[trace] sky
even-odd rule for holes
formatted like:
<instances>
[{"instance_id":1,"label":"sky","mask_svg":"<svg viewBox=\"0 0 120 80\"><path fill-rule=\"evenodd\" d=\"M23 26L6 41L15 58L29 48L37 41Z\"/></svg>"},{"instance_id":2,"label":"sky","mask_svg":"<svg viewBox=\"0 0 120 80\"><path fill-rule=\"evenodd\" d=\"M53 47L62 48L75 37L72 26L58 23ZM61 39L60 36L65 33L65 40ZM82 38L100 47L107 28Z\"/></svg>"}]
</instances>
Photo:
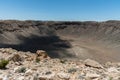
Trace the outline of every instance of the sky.
<instances>
[{"instance_id":1,"label":"sky","mask_svg":"<svg viewBox=\"0 0 120 80\"><path fill-rule=\"evenodd\" d=\"M115 20L120 20L120 0L0 0L0 20L12 19L17 20L46 20L63 21L98 21Z\"/></svg>"}]
</instances>

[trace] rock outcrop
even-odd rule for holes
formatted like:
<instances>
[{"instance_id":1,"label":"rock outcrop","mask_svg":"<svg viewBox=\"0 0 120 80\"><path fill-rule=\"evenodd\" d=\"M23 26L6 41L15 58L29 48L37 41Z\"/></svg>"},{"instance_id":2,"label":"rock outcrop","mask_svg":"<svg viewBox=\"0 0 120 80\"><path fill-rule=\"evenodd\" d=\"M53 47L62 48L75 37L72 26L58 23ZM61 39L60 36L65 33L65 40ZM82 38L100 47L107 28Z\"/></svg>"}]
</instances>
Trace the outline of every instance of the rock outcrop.
<instances>
[{"instance_id":1,"label":"rock outcrop","mask_svg":"<svg viewBox=\"0 0 120 80\"><path fill-rule=\"evenodd\" d=\"M86 66L97 68L103 68L103 66L99 63L95 61L90 59L86 59L84 62Z\"/></svg>"},{"instance_id":2,"label":"rock outcrop","mask_svg":"<svg viewBox=\"0 0 120 80\"><path fill-rule=\"evenodd\" d=\"M9 60L9 64L6 67L6 69L0 69L0 79L3 80L119 80L120 78L120 63L113 63L109 62L105 64L101 64L96 61L90 59L84 60L71 60L57 59L47 58L49 57L45 51L39 50L38 49L37 53L23 52L19 51L9 48L2 48L1 47L0 52L1 57L13 55L15 51L21 58L22 56L23 60L17 60L13 61L12 59ZM27 60L26 56L27 57L29 54L29 58L34 56L37 55L38 55L38 53L43 55L43 54L48 56L46 57L43 56L39 62L37 62L34 60ZM18 63L16 62L21 63L21 65L15 64ZM7 59L9 59L8 57Z\"/></svg>"}]
</instances>

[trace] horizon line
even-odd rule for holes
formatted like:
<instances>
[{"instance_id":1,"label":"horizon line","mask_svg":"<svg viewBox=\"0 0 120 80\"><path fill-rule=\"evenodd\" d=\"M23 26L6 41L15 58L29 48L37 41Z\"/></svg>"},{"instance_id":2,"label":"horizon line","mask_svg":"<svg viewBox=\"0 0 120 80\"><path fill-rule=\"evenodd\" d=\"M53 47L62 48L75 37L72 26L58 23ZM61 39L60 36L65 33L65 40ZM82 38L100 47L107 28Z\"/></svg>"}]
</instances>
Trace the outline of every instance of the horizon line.
<instances>
[{"instance_id":1,"label":"horizon line","mask_svg":"<svg viewBox=\"0 0 120 80\"><path fill-rule=\"evenodd\" d=\"M0 21L48 21L61 22L102 22L115 21L120 21L120 20L114 20L116 19L111 20L113 19L107 20L46 20L48 19L44 20L45 19L41 20L43 19L0 19Z\"/></svg>"}]
</instances>

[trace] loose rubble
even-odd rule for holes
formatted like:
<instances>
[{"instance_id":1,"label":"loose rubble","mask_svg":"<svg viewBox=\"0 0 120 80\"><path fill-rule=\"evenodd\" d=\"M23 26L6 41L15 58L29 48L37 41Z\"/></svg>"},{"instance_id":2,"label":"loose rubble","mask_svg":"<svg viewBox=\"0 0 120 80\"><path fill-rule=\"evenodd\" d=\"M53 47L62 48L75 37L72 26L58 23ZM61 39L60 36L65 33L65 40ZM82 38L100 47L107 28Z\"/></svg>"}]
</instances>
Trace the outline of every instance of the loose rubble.
<instances>
[{"instance_id":1,"label":"loose rubble","mask_svg":"<svg viewBox=\"0 0 120 80\"><path fill-rule=\"evenodd\" d=\"M9 64L6 67L6 69L0 69L0 80L120 80L120 63L113 63L109 62L105 64L104 65L99 63L96 61L90 59L73 61L74 60L70 60L56 59L52 59L48 56L46 52L42 50L38 50L36 53L26 52L19 51L9 48L1 48L0 51L0 59L2 59L9 60Z\"/></svg>"}]
</instances>

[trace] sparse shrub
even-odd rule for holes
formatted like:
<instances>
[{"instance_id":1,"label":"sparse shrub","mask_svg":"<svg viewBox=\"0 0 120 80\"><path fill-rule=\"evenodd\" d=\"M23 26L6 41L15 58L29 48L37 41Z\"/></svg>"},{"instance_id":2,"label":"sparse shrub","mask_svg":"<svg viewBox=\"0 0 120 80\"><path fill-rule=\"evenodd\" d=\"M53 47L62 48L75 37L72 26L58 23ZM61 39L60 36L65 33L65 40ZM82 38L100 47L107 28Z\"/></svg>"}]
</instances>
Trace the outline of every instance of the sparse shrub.
<instances>
[{"instance_id":1,"label":"sparse shrub","mask_svg":"<svg viewBox=\"0 0 120 80\"><path fill-rule=\"evenodd\" d=\"M109 80L113 80L113 77L110 77Z\"/></svg>"},{"instance_id":2,"label":"sparse shrub","mask_svg":"<svg viewBox=\"0 0 120 80\"><path fill-rule=\"evenodd\" d=\"M2 59L4 60L0 60L0 69L5 69L7 64L9 63L9 60L8 60Z\"/></svg>"},{"instance_id":3,"label":"sparse shrub","mask_svg":"<svg viewBox=\"0 0 120 80\"><path fill-rule=\"evenodd\" d=\"M65 60L60 60L61 63L65 63L67 61Z\"/></svg>"},{"instance_id":4,"label":"sparse shrub","mask_svg":"<svg viewBox=\"0 0 120 80\"><path fill-rule=\"evenodd\" d=\"M25 73L26 72L26 68L25 67L21 67L18 71L20 73Z\"/></svg>"},{"instance_id":5,"label":"sparse shrub","mask_svg":"<svg viewBox=\"0 0 120 80\"><path fill-rule=\"evenodd\" d=\"M70 68L69 70L68 68L68 73L73 73L77 71L78 70L74 68Z\"/></svg>"}]
</instances>

